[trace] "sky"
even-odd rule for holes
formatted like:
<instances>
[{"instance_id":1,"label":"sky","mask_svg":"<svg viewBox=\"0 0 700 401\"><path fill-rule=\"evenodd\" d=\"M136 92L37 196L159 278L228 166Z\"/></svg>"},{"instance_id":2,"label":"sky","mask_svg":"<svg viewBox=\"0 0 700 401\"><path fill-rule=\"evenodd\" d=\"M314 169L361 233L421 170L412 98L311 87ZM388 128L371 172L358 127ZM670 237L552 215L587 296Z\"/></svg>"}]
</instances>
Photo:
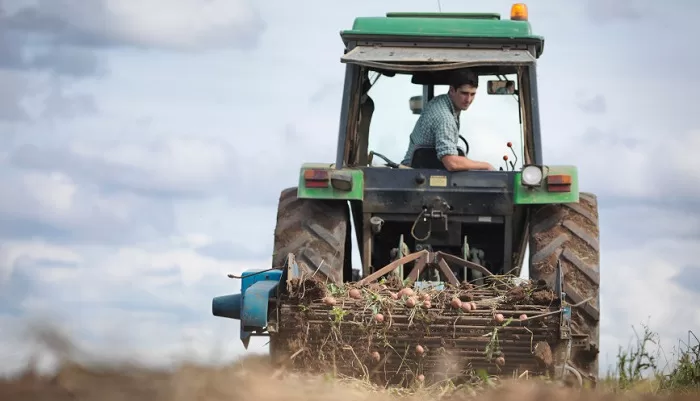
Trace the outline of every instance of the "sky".
<instances>
[{"instance_id":1,"label":"sky","mask_svg":"<svg viewBox=\"0 0 700 401\"><path fill-rule=\"evenodd\" d=\"M337 2L307 0L303 2L230 0L91 0L0 0L0 177L6 188L0 196L0 349L4 372L16 368L37 350L38 337L28 324L52 324L82 347L111 357L160 364L186 359L204 362L226 362L245 354L266 352L265 339L254 339L246 352L238 339L238 322L211 316L211 297L238 291L240 283L225 274L270 266L277 200L281 189L295 185L302 162L334 162L343 77L341 30L350 28L355 16L380 16L389 11L438 11L438 1L400 0ZM613 364L619 346L626 347L643 322L659 333L666 354L691 330L700 331L700 312L692 302L700 293L700 264L692 253L700 244L700 163L692 152L700 146L700 115L693 94L700 86L696 73L700 57L694 49L700 3L680 0L672 6L645 0L559 2L534 0L527 3L534 31L547 39L538 70L544 160L550 164L577 164L583 190L598 194L601 229L601 369ZM421 92L405 81L382 78L372 94L376 104L370 147L398 161L402 158L415 117L409 113L408 98ZM473 106L463 117L462 133L470 142L473 155L501 166L506 141L512 140L517 117L511 98L487 96L482 88ZM442 11L479 11L509 13L511 1L440 1ZM39 367L50 370L56 355L40 353Z\"/></svg>"}]
</instances>

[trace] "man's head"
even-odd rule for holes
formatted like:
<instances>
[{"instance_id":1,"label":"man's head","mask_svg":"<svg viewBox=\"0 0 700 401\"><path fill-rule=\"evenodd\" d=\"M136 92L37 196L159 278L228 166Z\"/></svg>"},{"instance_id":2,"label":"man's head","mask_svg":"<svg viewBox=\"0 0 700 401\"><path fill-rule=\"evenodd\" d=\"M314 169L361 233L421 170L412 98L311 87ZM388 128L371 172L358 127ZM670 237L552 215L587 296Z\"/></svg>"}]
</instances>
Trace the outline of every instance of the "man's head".
<instances>
[{"instance_id":1,"label":"man's head","mask_svg":"<svg viewBox=\"0 0 700 401\"><path fill-rule=\"evenodd\" d=\"M462 69L453 72L450 77L450 86L448 94L457 110L466 111L473 101L478 87L478 76L468 69Z\"/></svg>"}]
</instances>

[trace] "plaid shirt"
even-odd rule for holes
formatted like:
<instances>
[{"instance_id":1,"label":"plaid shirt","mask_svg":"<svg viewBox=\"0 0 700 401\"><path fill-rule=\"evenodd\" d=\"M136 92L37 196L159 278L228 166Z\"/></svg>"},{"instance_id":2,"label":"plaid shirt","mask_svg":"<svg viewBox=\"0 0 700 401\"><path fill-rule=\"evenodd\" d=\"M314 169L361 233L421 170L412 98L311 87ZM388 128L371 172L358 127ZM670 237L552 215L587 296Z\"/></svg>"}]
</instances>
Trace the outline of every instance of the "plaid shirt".
<instances>
[{"instance_id":1,"label":"plaid shirt","mask_svg":"<svg viewBox=\"0 0 700 401\"><path fill-rule=\"evenodd\" d=\"M439 159L446 155L458 155L457 144L458 144L460 123L459 118L459 111L456 111L452 102L447 93L435 97L425 105L410 137L409 147L401 164L409 166L412 154L416 146L423 145L430 145L435 147Z\"/></svg>"}]
</instances>

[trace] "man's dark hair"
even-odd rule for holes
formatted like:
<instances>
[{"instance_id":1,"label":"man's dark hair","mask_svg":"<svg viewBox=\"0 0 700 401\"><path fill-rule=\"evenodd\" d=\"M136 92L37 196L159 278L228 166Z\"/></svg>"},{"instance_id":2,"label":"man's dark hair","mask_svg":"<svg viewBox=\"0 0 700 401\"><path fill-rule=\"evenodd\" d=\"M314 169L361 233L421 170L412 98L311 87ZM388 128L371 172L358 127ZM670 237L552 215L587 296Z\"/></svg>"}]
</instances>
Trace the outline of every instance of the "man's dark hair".
<instances>
[{"instance_id":1,"label":"man's dark hair","mask_svg":"<svg viewBox=\"0 0 700 401\"><path fill-rule=\"evenodd\" d=\"M456 89L464 85L469 85L474 87L478 87L478 77L472 70L468 69L462 69L453 71L450 75L449 80L450 86Z\"/></svg>"}]
</instances>

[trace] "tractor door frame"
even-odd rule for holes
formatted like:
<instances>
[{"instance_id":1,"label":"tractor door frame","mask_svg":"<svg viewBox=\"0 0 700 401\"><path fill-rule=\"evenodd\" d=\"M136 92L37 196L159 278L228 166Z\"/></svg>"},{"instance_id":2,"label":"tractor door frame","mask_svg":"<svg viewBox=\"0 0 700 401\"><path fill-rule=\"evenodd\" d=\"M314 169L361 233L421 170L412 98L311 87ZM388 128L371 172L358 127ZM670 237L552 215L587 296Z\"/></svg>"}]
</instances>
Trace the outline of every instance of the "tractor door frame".
<instances>
[{"instance_id":1,"label":"tractor door frame","mask_svg":"<svg viewBox=\"0 0 700 401\"><path fill-rule=\"evenodd\" d=\"M519 75L519 84L521 99L527 99L520 102L521 112L523 120L523 139L525 159L525 163L532 164L543 164L537 82L536 46L531 44L518 46L503 46L498 43L491 42L480 46L469 46L471 51L482 49L486 51L504 50L503 54L521 52L521 56L512 62L526 72ZM346 167L355 167L353 160L358 160L357 153L359 140L357 131L360 103L362 92L362 73L368 64L383 64L365 60L352 60L342 60L346 64L340 116L335 167L339 169ZM419 44L411 43L411 49L423 48L427 50L465 48L465 44L443 43L432 43L427 41ZM359 43L362 48L377 47L409 47L406 42L363 41ZM434 86L429 84L423 84L423 95L426 103L434 96ZM343 56L347 57L358 45L357 41L349 41ZM405 64L399 64L396 69L410 72L413 67ZM477 60L472 63L476 66L485 64L483 60ZM431 67L422 66L418 68L428 71ZM499 60L493 64L499 64L503 61ZM467 68L469 62L463 62ZM522 52L526 53L527 57L522 56Z\"/></svg>"}]
</instances>

